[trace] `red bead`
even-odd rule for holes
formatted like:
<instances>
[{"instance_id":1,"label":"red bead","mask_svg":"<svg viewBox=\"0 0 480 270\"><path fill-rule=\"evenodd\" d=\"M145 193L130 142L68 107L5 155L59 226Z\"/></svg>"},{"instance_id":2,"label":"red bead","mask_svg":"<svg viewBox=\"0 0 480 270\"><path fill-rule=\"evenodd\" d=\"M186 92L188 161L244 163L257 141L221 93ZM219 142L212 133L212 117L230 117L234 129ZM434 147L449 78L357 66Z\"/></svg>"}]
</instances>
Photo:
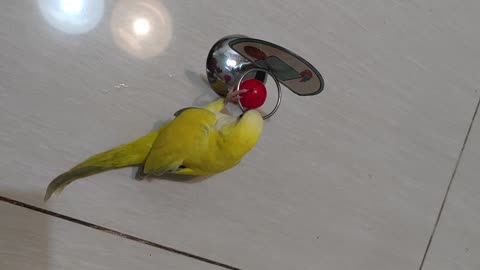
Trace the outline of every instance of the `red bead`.
<instances>
[{"instance_id":1,"label":"red bead","mask_svg":"<svg viewBox=\"0 0 480 270\"><path fill-rule=\"evenodd\" d=\"M267 97L267 92L266 88L262 82L258 80L254 79L244 80L240 85L240 90L244 89L248 90L247 92L240 94L241 99L240 100L242 106L246 109L255 109L261 107L264 103Z\"/></svg>"}]
</instances>

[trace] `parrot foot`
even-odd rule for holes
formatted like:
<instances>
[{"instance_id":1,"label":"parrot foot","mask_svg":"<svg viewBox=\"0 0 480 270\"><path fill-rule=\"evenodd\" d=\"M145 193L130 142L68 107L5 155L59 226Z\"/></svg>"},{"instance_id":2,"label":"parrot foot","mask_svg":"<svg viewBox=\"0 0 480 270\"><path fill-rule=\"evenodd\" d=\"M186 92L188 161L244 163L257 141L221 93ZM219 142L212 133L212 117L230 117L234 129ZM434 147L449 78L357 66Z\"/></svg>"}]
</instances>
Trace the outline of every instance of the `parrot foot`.
<instances>
[{"instance_id":1,"label":"parrot foot","mask_svg":"<svg viewBox=\"0 0 480 270\"><path fill-rule=\"evenodd\" d=\"M246 89L242 89L240 90L232 90L228 92L226 97L225 98L225 104L227 104L229 102L234 103L238 102L241 98L241 94L248 92L248 90Z\"/></svg>"}]
</instances>

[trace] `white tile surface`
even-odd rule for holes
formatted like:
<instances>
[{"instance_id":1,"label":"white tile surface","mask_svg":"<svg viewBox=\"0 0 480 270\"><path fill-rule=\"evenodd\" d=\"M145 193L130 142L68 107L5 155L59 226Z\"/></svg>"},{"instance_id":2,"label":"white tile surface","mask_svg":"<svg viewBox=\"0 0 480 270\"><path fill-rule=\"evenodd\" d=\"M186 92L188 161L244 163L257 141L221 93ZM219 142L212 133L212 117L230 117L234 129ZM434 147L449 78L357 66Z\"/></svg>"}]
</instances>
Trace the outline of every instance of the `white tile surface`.
<instances>
[{"instance_id":1,"label":"white tile surface","mask_svg":"<svg viewBox=\"0 0 480 270\"><path fill-rule=\"evenodd\" d=\"M124 27L114 18L115 2L106 0L104 17L92 31L80 35L66 34L48 25L32 2L8 1L0 3L0 154L0 194L7 196L247 269L414 269L418 266L470 119L477 96L480 37L477 12L480 2L471 0L457 4L453 1L304 1L300 4L293 1L162 1L171 23L160 27L156 37L161 44L168 38L168 26L172 31L170 42L163 52L154 57L147 57L155 48L155 40L145 45L146 55L124 49L127 43L116 43L110 30ZM278 43L306 58L319 69L326 81L326 90L320 95L312 98L298 97L286 91L281 109L266 125L263 139L239 166L228 172L194 184L165 181L139 182L131 180L132 171L128 169L105 173L73 184L47 205L42 204L42 194L52 178L92 154L136 138L168 118L179 108L191 105L199 97L212 98L213 94L202 80L206 56L213 43L222 36L240 33ZM126 20L147 14L130 9L132 14L122 15ZM34 188L34 194L24 192Z\"/></svg>"},{"instance_id":2,"label":"white tile surface","mask_svg":"<svg viewBox=\"0 0 480 270\"><path fill-rule=\"evenodd\" d=\"M0 201L0 214L2 218L0 225L0 269L5 270L29 269L34 270L77 269L116 269L177 269L181 270L190 269L225 269L219 267L141 244L80 225Z\"/></svg>"},{"instance_id":3,"label":"white tile surface","mask_svg":"<svg viewBox=\"0 0 480 270\"><path fill-rule=\"evenodd\" d=\"M480 119L478 115L473 126L453 183L450 190L445 207L440 220L429 251L423 269L428 270L441 270L445 269L472 270L480 269L480 234L480 192L479 174L480 154Z\"/></svg>"}]
</instances>

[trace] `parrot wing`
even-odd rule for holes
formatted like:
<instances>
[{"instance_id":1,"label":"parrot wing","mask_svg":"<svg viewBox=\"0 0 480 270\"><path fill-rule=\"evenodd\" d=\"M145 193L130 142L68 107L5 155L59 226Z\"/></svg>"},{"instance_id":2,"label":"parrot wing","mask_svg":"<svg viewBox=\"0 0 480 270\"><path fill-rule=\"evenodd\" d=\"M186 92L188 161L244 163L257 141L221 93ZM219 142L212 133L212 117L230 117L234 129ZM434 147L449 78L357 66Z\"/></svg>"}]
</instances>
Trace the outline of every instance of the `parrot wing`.
<instances>
[{"instance_id":1,"label":"parrot wing","mask_svg":"<svg viewBox=\"0 0 480 270\"><path fill-rule=\"evenodd\" d=\"M149 174L160 175L166 173L175 173L181 166L181 169L188 169L183 165L184 160L197 157L200 158L203 154L209 150L209 144L211 140L212 132L218 132L215 130L216 114L207 108L186 108L173 120L169 123L156 139L146 160L143 170L145 174Z\"/></svg>"},{"instance_id":2,"label":"parrot wing","mask_svg":"<svg viewBox=\"0 0 480 270\"><path fill-rule=\"evenodd\" d=\"M158 136L155 141L144 165L143 173L147 175L151 174L158 175L169 173L195 175L210 175L222 172L238 164L245 154L249 152L257 142L262 132L263 126L263 119L260 113L252 110L247 112L240 117L235 117L218 112L222 103L213 103L207 108L193 108L182 111Z\"/></svg>"}]
</instances>

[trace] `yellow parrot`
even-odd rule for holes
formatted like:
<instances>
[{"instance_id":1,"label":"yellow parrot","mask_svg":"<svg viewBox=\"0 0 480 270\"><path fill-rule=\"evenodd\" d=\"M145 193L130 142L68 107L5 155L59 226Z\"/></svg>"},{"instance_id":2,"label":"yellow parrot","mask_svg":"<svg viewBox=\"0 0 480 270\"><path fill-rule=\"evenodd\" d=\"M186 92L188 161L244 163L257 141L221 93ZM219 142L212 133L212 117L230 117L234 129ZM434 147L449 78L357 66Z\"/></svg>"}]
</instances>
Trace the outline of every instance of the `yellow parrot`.
<instances>
[{"instance_id":1,"label":"yellow parrot","mask_svg":"<svg viewBox=\"0 0 480 270\"><path fill-rule=\"evenodd\" d=\"M211 175L219 173L234 167L256 144L262 133L263 127L263 118L257 110L249 110L237 118L221 112L226 104L232 96L228 95L225 99L221 98L202 108L190 107L182 109L175 113L175 118L158 129L129 143L93 156L64 173L55 178L48 186L44 199L46 202L54 192L58 194L69 184L77 179L113 169L130 166L140 166L136 178L141 179L147 175L161 175L165 173L196 175Z\"/></svg>"}]
</instances>

